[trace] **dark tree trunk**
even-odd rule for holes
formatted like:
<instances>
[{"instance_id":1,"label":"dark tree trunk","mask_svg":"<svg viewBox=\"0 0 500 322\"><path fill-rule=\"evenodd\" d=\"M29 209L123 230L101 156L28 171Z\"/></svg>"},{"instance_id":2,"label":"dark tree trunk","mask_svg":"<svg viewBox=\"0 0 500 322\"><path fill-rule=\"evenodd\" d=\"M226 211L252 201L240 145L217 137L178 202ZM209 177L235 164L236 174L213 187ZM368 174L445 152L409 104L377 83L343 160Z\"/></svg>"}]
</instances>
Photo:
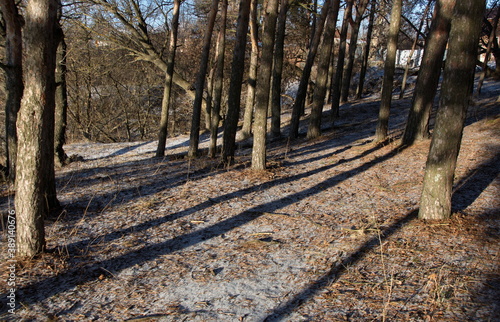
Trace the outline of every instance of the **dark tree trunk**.
<instances>
[{"instance_id":1,"label":"dark tree trunk","mask_svg":"<svg viewBox=\"0 0 500 322\"><path fill-rule=\"evenodd\" d=\"M193 106L193 111L190 136L190 144L188 154L191 157L195 157L198 153L200 129L201 115L205 83L210 53L211 40L218 8L218 0L212 0L212 6L209 15L207 28L205 32L201 57L200 67L198 72L195 86L196 90L196 94Z\"/></svg>"},{"instance_id":2,"label":"dark tree trunk","mask_svg":"<svg viewBox=\"0 0 500 322\"><path fill-rule=\"evenodd\" d=\"M442 220L451 217L451 202L454 174L461 141L466 114L472 92L474 73L477 57L478 39L485 7L485 0L471 0L469 1L457 1L453 17L448 48L447 61L444 72L440 103L436 118L436 122L426 167L419 213L419 219Z\"/></svg>"},{"instance_id":3,"label":"dark tree trunk","mask_svg":"<svg viewBox=\"0 0 500 322\"><path fill-rule=\"evenodd\" d=\"M5 117L6 142L5 146L6 156L6 170L9 181L13 183L15 179L17 157L17 133L16 128L17 116L21 103L23 92L23 86L22 56L22 17L19 15L16 3L12 0L5 0L0 1L2 14L5 24L6 33L5 38L5 62L4 67L6 75L5 86L6 90Z\"/></svg>"},{"instance_id":4,"label":"dark tree trunk","mask_svg":"<svg viewBox=\"0 0 500 322\"><path fill-rule=\"evenodd\" d=\"M165 153L166 142L168 133L168 120L172 91L172 87L174 75L174 70L176 51L178 34L179 16L181 0L174 0L174 5L172 15L172 24L170 32L169 45L169 50L167 58L165 77L165 82L162 101L161 118L160 120L159 139L158 145L155 157L163 157Z\"/></svg>"},{"instance_id":5,"label":"dark tree trunk","mask_svg":"<svg viewBox=\"0 0 500 322\"><path fill-rule=\"evenodd\" d=\"M366 43L363 50L363 54L359 78L359 82L356 93L356 99L361 99L363 92L364 84L369 57L371 41L372 37L376 8L376 0L372 0L370 7L370 14L369 21L367 29Z\"/></svg>"},{"instance_id":6,"label":"dark tree trunk","mask_svg":"<svg viewBox=\"0 0 500 322\"><path fill-rule=\"evenodd\" d=\"M55 98L55 73L57 41L57 13L58 5L56 0L30 0L26 8L26 24L24 30L25 58L25 90L19 113L18 124L18 160L16 172L16 192L15 201L17 221L17 255L21 257L32 257L43 251L45 247L44 226L44 219L48 213L48 208L56 203L54 172L54 120Z\"/></svg>"},{"instance_id":7,"label":"dark tree trunk","mask_svg":"<svg viewBox=\"0 0 500 322\"><path fill-rule=\"evenodd\" d=\"M331 59L333 45L340 4L340 0L332 0L331 3L323 38L323 42L319 50L319 55L318 68L313 100L307 136L310 140L321 135L321 122L323 107L324 106L327 89L329 67Z\"/></svg>"},{"instance_id":8,"label":"dark tree trunk","mask_svg":"<svg viewBox=\"0 0 500 322\"><path fill-rule=\"evenodd\" d=\"M254 137L252 155L252 169L259 170L264 170L266 167L266 147L267 119L273 62L273 53L279 0L268 0L267 8L265 9L262 41L262 55L261 62L258 74L256 93L255 120L254 125Z\"/></svg>"},{"instance_id":9,"label":"dark tree trunk","mask_svg":"<svg viewBox=\"0 0 500 322\"><path fill-rule=\"evenodd\" d=\"M235 150L235 142L238 120L239 120L241 93L245 55L246 37L248 28L250 5L251 0L241 0L240 4L234 51L231 69L230 84L228 96L228 105L226 119L224 124L222 161L227 164L233 161Z\"/></svg>"},{"instance_id":10,"label":"dark tree trunk","mask_svg":"<svg viewBox=\"0 0 500 322\"><path fill-rule=\"evenodd\" d=\"M500 16L500 8L497 7L497 12L493 20L491 27L491 31L489 37L484 61L482 65L482 72L479 79L477 87L477 96L481 93L482 86L485 78L488 71L488 64L490 56L492 51L495 46L494 45L496 42L496 47L498 47L498 43L496 40L496 33Z\"/></svg>"},{"instance_id":11,"label":"dark tree trunk","mask_svg":"<svg viewBox=\"0 0 500 322\"><path fill-rule=\"evenodd\" d=\"M289 0L282 0L281 3L276 34L275 48L273 70L271 96L271 132L274 137L281 137L281 88L283 68L284 50L284 46L286 31L286 23L289 6Z\"/></svg>"},{"instance_id":12,"label":"dark tree trunk","mask_svg":"<svg viewBox=\"0 0 500 322\"><path fill-rule=\"evenodd\" d=\"M378 121L375 136L375 141L381 141L385 140L388 134L388 126L391 103L392 103L392 96L396 57L398 37L400 27L402 7L402 0L394 0L391 12L391 18L389 30L387 49L387 55L384 70L383 85L381 98L381 102Z\"/></svg>"},{"instance_id":13,"label":"dark tree trunk","mask_svg":"<svg viewBox=\"0 0 500 322\"><path fill-rule=\"evenodd\" d=\"M55 161L60 166L64 165L68 158L64 150L64 145L66 141L67 111L68 106L66 77L67 71L66 59L67 55L67 48L63 32L61 29L61 39L58 47L55 78L56 82L55 115L55 131L54 135L55 139L54 147Z\"/></svg>"},{"instance_id":14,"label":"dark tree trunk","mask_svg":"<svg viewBox=\"0 0 500 322\"><path fill-rule=\"evenodd\" d=\"M429 138L428 124L441 73L441 69L448 39L455 0L438 0L436 3L435 16L431 24L430 32L427 40L421 65L412 101L412 105L409 114L402 140L402 145L410 145L417 141Z\"/></svg>"}]
</instances>

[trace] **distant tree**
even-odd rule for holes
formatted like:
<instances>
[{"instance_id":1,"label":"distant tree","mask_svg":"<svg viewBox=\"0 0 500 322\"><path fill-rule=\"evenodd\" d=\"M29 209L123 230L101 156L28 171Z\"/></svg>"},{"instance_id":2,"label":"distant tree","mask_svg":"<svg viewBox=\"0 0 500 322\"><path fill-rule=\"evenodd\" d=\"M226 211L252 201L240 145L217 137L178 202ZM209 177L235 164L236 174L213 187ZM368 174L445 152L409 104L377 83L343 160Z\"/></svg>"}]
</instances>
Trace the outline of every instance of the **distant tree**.
<instances>
[{"instance_id":1,"label":"distant tree","mask_svg":"<svg viewBox=\"0 0 500 322\"><path fill-rule=\"evenodd\" d=\"M451 202L454 174L461 141L466 114L473 88L474 74L478 51L478 41L485 5L485 0L471 0L469 1L457 1L454 11L449 41L446 66L445 67L439 107L436 118L436 122L427 161L419 213L419 218L426 219L442 220L451 217Z\"/></svg>"},{"instance_id":2,"label":"distant tree","mask_svg":"<svg viewBox=\"0 0 500 322\"><path fill-rule=\"evenodd\" d=\"M43 251L45 247L44 226L44 219L48 213L48 209L57 199L55 195L54 166L54 136L55 72L57 43L57 14L58 4L56 0L29 0L26 6L26 22L23 35L25 60L24 67L25 88L18 119L18 161L16 171L16 192L15 201L17 221L17 255L21 257L32 257Z\"/></svg>"},{"instance_id":3,"label":"distant tree","mask_svg":"<svg viewBox=\"0 0 500 322\"><path fill-rule=\"evenodd\" d=\"M6 92L5 113L5 120L6 140L5 144L6 156L6 169L9 180L12 184L15 180L17 153L17 133L16 129L17 115L20 107L24 84L23 86L22 57L22 33L23 17L19 14L17 5L14 0L0 0L2 16L5 28L5 63L0 64L6 73L5 88Z\"/></svg>"},{"instance_id":4,"label":"distant tree","mask_svg":"<svg viewBox=\"0 0 500 322\"><path fill-rule=\"evenodd\" d=\"M203 46L200 61L200 65L196 80L195 87L196 93L193 105L193 110L190 135L190 142L188 154L189 156L194 157L198 154L200 127L202 105L203 101L203 96L210 55L211 41L218 9L219 0L212 0L212 3L208 19L203 42Z\"/></svg>"},{"instance_id":5,"label":"distant tree","mask_svg":"<svg viewBox=\"0 0 500 322\"><path fill-rule=\"evenodd\" d=\"M386 139L388 132L388 126L390 110L392 99L393 84L394 78L396 57L398 40L398 36L400 28L402 7L402 0L394 0L391 12L391 16L387 46L387 56L385 61L383 83L378 121L375 136L377 141L382 141Z\"/></svg>"},{"instance_id":6,"label":"distant tree","mask_svg":"<svg viewBox=\"0 0 500 322\"><path fill-rule=\"evenodd\" d=\"M323 107L324 106L327 88L329 66L331 59L332 52L340 4L340 0L331 0L331 3L325 28L322 43L319 49L319 55L316 80L312 106L307 135L308 139L312 139L318 137L321 133L321 122Z\"/></svg>"},{"instance_id":7,"label":"distant tree","mask_svg":"<svg viewBox=\"0 0 500 322\"><path fill-rule=\"evenodd\" d=\"M456 0L437 0L435 7L435 15L432 21L429 34L427 38L423 56L412 100L412 105L409 113L402 140L402 145L410 145L419 140L427 139L429 136L428 125L434 99L436 94L444 58L446 48L455 4Z\"/></svg>"},{"instance_id":8,"label":"distant tree","mask_svg":"<svg viewBox=\"0 0 500 322\"><path fill-rule=\"evenodd\" d=\"M169 39L169 49L166 64L165 81L163 93L162 106L161 112L160 127L158 136L159 140L156 153L156 157L163 157L165 154L168 124L169 120L168 119L172 94L172 87L174 76L174 71L176 52L178 35L178 31L180 11L181 0L174 0L172 16L171 29Z\"/></svg>"},{"instance_id":9,"label":"distant tree","mask_svg":"<svg viewBox=\"0 0 500 322\"><path fill-rule=\"evenodd\" d=\"M254 124L254 137L252 155L252 169L259 170L264 170L266 167L266 146L267 120L271 82L272 71L275 34L279 0L268 0L267 5L264 11L264 16L262 42L262 53L261 62L258 74L256 93L255 119Z\"/></svg>"},{"instance_id":10,"label":"distant tree","mask_svg":"<svg viewBox=\"0 0 500 322\"><path fill-rule=\"evenodd\" d=\"M361 99L363 92L364 84L369 57L374 23L376 10L376 0L371 0L369 20L367 28L366 41L363 50L361 65L359 78L358 85L356 92L356 99Z\"/></svg>"},{"instance_id":11,"label":"distant tree","mask_svg":"<svg viewBox=\"0 0 500 322\"><path fill-rule=\"evenodd\" d=\"M55 79L56 83L55 114L55 131L54 136L55 140L54 145L55 162L60 166L64 165L68 157L64 150L64 145L66 141L67 113L68 104L66 74L67 76L67 47L63 31L61 30L61 35L57 51L56 68Z\"/></svg>"},{"instance_id":12,"label":"distant tree","mask_svg":"<svg viewBox=\"0 0 500 322\"><path fill-rule=\"evenodd\" d=\"M250 0L240 0L240 6L239 10L233 58L231 67L230 84L228 96L228 103L226 119L224 124L222 161L227 164L234 160L235 146L235 141L238 121L239 119L241 92L245 59L246 36L248 28L250 7Z\"/></svg>"},{"instance_id":13,"label":"distant tree","mask_svg":"<svg viewBox=\"0 0 500 322\"><path fill-rule=\"evenodd\" d=\"M478 96L481 92L483 83L489 69L488 64L490 57L491 53L499 51L497 38L496 34L500 17L500 8L496 6L496 13L491 23L485 18L485 23L489 26L491 26L485 53L485 58L482 65L482 72L479 79L476 92ZM500 62L498 59L496 62ZM496 68L498 69L498 65Z\"/></svg>"}]
</instances>

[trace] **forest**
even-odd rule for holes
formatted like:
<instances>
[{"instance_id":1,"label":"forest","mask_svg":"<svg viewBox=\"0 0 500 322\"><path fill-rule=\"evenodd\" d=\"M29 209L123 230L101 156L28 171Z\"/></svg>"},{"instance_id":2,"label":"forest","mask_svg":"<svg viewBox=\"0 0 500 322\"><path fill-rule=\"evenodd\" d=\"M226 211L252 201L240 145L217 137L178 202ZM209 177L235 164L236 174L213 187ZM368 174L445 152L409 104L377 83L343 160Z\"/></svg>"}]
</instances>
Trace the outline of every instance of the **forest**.
<instances>
[{"instance_id":1,"label":"forest","mask_svg":"<svg viewBox=\"0 0 500 322\"><path fill-rule=\"evenodd\" d=\"M1 214L0 321L436 321L500 321L500 179L500 93L499 2L495 0L312 0L167 0L0 0L1 83L0 101L5 107L0 113L0 210Z\"/></svg>"}]
</instances>

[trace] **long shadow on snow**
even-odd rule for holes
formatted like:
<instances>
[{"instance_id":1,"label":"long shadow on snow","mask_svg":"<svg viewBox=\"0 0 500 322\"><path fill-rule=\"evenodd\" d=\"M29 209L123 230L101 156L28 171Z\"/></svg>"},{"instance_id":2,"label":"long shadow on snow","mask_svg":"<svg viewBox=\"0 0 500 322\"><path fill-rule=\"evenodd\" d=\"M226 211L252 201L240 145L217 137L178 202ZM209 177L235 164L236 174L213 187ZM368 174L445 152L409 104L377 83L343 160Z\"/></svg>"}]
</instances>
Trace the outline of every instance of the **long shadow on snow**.
<instances>
[{"instance_id":1,"label":"long shadow on snow","mask_svg":"<svg viewBox=\"0 0 500 322\"><path fill-rule=\"evenodd\" d=\"M378 158L350 170L338 174L307 189L271 202L253 207L237 215L210 226L175 237L161 243L146 246L140 249L112 258L90 264L84 267L70 269L57 275L32 284L18 290L18 296L23 299L23 304L28 305L38 302L87 282L96 279L104 271L115 273L138 264L155 259L160 256L184 249L209 239L214 238L254 220L266 212L272 212L316 194L327 188L332 188L345 180L369 169L375 165L391 158L399 152L394 150ZM204 202L193 208L152 221L108 235L106 241L116 239L126 233L143 229L185 216L204 208L209 207L215 200ZM288 182L333 168L337 165L332 164L283 180L276 180L275 185L281 182ZM221 202L235 197L239 194L256 189L252 188L218 197L214 202ZM374 147L354 159L359 158L375 151L379 147ZM0 314L4 313L7 308L1 308ZM5 297L7 293L0 296Z\"/></svg>"}]
</instances>

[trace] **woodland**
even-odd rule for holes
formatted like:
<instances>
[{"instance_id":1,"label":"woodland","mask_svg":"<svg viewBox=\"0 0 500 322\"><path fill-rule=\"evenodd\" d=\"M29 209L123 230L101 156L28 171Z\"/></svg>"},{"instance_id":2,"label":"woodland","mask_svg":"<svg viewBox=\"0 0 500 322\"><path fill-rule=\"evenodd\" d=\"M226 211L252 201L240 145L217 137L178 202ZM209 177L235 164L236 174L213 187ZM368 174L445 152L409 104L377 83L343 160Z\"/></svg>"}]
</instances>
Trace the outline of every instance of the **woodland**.
<instances>
[{"instance_id":1,"label":"woodland","mask_svg":"<svg viewBox=\"0 0 500 322\"><path fill-rule=\"evenodd\" d=\"M499 215L500 51L497 38L499 1L408 0L313 0L167 1L145 0L86 0L78 2L50 0L0 1L2 41L2 127L0 208L1 212L0 320L26 321L350 321L500 321Z\"/></svg>"}]
</instances>

